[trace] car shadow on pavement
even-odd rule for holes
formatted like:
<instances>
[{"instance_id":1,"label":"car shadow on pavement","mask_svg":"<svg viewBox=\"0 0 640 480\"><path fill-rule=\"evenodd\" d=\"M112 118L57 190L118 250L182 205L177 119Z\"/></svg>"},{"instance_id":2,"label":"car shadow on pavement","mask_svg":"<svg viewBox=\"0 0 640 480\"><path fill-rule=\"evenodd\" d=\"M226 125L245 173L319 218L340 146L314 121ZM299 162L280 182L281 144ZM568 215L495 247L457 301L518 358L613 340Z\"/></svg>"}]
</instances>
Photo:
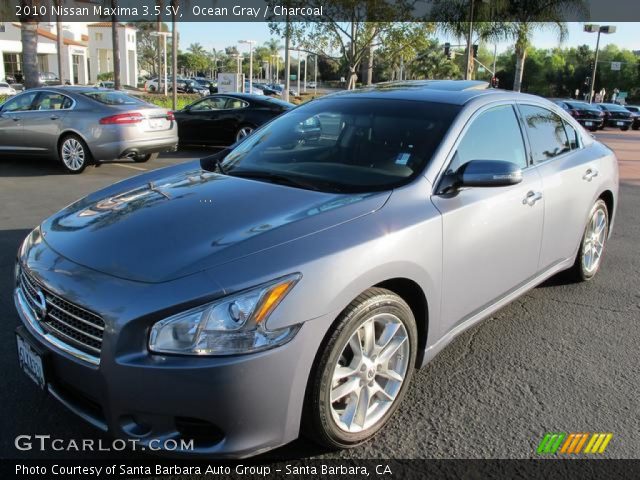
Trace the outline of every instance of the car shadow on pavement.
<instances>
[{"instance_id":1,"label":"car shadow on pavement","mask_svg":"<svg viewBox=\"0 0 640 480\"><path fill-rule=\"evenodd\" d=\"M49 159L39 157L21 156L15 156L0 156L0 177L31 177L57 175L64 175L66 174L62 167L58 165L56 161Z\"/></svg>"}]
</instances>

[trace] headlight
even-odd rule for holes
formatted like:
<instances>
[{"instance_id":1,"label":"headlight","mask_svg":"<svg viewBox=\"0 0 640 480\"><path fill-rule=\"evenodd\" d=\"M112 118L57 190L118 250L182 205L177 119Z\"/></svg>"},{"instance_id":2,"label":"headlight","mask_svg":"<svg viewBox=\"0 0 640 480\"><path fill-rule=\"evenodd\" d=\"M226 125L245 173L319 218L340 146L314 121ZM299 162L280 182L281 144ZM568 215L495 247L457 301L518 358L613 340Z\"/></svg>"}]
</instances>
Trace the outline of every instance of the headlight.
<instances>
[{"instance_id":1,"label":"headlight","mask_svg":"<svg viewBox=\"0 0 640 480\"><path fill-rule=\"evenodd\" d=\"M191 355L226 355L255 352L275 347L284 343L291 339L299 329L299 325L271 331L265 328L267 318L301 278L301 274L294 274L218 300L209 304L186 311L158 322L152 328L149 340L149 348L152 352Z\"/></svg>"}]
</instances>

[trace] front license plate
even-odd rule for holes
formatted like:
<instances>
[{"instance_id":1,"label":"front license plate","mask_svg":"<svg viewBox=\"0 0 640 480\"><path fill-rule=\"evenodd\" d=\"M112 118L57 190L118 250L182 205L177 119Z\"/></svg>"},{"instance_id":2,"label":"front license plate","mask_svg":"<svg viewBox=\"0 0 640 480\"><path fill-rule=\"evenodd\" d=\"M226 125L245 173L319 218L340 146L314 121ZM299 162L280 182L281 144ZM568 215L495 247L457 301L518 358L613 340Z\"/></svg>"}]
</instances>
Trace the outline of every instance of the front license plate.
<instances>
[{"instance_id":1,"label":"front license plate","mask_svg":"<svg viewBox=\"0 0 640 480\"><path fill-rule=\"evenodd\" d=\"M589 121L586 121L585 124L585 126L593 126L593 122Z\"/></svg>"},{"instance_id":2,"label":"front license plate","mask_svg":"<svg viewBox=\"0 0 640 480\"><path fill-rule=\"evenodd\" d=\"M16 333L17 349L19 362L22 369L41 389L44 389L46 385L43 362L42 356L22 337Z\"/></svg>"},{"instance_id":3,"label":"front license plate","mask_svg":"<svg viewBox=\"0 0 640 480\"><path fill-rule=\"evenodd\" d=\"M617 124L617 126L624 126L624 122L620 121L618 121Z\"/></svg>"}]
</instances>

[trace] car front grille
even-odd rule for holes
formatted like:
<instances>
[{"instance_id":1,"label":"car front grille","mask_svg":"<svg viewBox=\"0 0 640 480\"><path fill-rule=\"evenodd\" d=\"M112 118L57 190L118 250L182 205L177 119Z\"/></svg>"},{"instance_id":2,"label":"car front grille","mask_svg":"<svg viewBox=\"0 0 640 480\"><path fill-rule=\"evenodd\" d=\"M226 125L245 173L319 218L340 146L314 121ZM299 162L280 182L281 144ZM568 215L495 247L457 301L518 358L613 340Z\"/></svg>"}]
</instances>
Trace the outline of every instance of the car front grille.
<instances>
[{"instance_id":1,"label":"car front grille","mask_svg":"<svg viewBox=\"0 0 640 480\"><path fill-rule=\"evenodd\" d=\"M96 357L100 357L104 328L104 322L101 317L61 298L47 290L22 269L20 276L20 287L29 306L42 329L59 340L81 351ZM39 291L42 295L46 303L44 318L39 318L37 313L40 309Z\"/></svg>"}]
</instances>

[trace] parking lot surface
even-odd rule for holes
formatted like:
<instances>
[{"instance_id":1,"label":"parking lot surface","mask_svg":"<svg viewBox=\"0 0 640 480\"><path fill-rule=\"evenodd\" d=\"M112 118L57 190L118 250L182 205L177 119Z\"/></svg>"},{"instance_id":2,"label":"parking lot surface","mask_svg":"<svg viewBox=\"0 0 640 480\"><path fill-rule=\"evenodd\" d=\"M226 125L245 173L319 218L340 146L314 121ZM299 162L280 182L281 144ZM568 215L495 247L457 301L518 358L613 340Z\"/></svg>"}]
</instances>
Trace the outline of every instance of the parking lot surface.
<instances>
[{"instance_id":1,"label":"parking lot surface","mask_svg":"<svg viewBox=\"0 0 640 480\"><path fill-rule=\"evenodd\" d=\"M605 131L596 135L618 153L622 177L618 216L601 271L594 281L584 284L567 284L560 278L553 278L462 335L424 369L417 372L403 404L388 426L373 440L350 451L324 452L303 439L266 454L266 458L532 458L539 442L546 432L610 432L614 435L604 456L610 458L640 458L640 373L638 367L640 336L640 143L640 132ZM30 230L43 219L83 195L114 182L142 172L199 157L207 153L191 150L164 155L150 164L119 162L89 168L83 175L67 176L55 165L44 161L25 159L0 159L0 406L0 458L79 457L75 452L20 452L13 446L16 435L46 434L63 439L108 438L64 409L57 401L45 395L18 369L13 332L19 321L12 302L12 273L17 246ZM123 456L123 454L81 453L85 457Z\"/></svg>"}]
</instances>

